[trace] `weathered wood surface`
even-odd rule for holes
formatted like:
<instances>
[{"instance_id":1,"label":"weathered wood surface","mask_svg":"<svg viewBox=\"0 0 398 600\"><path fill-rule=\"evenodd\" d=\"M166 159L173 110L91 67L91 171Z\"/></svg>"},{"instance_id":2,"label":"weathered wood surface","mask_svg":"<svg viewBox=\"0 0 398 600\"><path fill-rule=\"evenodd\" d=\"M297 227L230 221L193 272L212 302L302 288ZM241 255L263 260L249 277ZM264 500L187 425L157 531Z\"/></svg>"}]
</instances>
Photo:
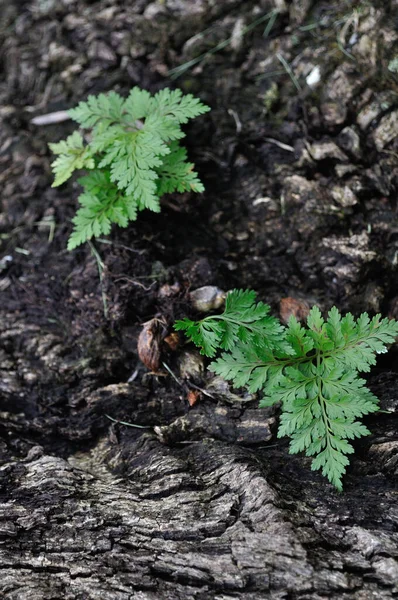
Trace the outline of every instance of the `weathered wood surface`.
<instances>
[{"instance_id":1,"label":"weathered wood surface","mask_svg":"<svg viewBox=\"0 0 398 600\"><path fill-rule=\"evenodd\" d=\"M256 424L253 410L248 421L241 409L207 399L156 432L114 426L103 415L127 410L142 423L156 422L157 415L168 412L171 400L145 395L138 384L113 384L97 390L94 385L63 391L70 405L59 410L55 401L53 420L36 415L1 412L0 597L9 600L35 600L220 599L295 598L304 600L332 598L370 600L395 598L398 593L397 538L398 510L394 485L398 444L394 435L394 417L374 419L375 437L355 456L344 494L338 494L300 458L288 457L285 444L273 440L267 446L273 421L262 416ZM27 406L35 388L27 383L39 366L41 378L54 385L65 359L56 337L47 336L45 345L40 332L22 321L12 327L3 327L7 319L3 312L1 342L3 351L1 367L3 407L15 402ZM264 443L257 448L236 444L235 430L262 426ZM386 374L375 380L374 388L383 398L384 407L394 411L394 379ZM72 402L84 394L85 408L75 409ZM180 402L177 387L172 397L177 406ZM181 432L192 441L183 444ZM213 428L208 426L213 413Z\"/></svg>"}]
</instances>

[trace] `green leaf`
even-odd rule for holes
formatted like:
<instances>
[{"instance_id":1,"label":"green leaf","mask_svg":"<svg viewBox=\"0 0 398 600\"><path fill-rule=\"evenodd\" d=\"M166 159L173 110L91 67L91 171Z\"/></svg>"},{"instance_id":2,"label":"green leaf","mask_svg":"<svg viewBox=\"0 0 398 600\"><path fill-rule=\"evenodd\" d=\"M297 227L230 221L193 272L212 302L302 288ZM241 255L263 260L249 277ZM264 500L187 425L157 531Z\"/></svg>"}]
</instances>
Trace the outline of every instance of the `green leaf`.
<instances>
[{"instance_id":1,"label":"green leaf","mask_svg":"<svg viewBox=\"0 0 398 600\"><path fill-rule=\"evenodd\" d=\"M136 121L147 117L151 111L151 96L149 92L141 89L136 86L130 92L128 97L123 104L123 111L125 114L125 120L131 124L134 125Z\"/></svg>"},{"instance_id":2,"label":"green leaf","mask_svg":"<svg viewBox=\"0 0 398 600\"><path fill-rule=\"evenodd\" d=\"M72 250L79 245L95 236L105 235L109 234L111 227L111 222L99 199L88 191L79 196L79 200L81 207L77 212L75 217L73 218L74 230L69 239L68 244L68 250Z\"/></svg>"},{"instance_id":3,"label":"green leaf","mask_svg":"<svg viewBox=\"0 0 398 600\"><path fill-rule=\"evenodd\" d=\"M227 380L232 380L235 387L240 387L247 386L250 392L258 391L264 381L267 377L269 367L262 362L257 353L255 348L248 346L239 344L229 353L222 353L221 356L210 364L209 370L213 372Z\"/></svg>"},{"instance_id":4,"label":"green leaf","mask_svg":"<svg viewBox=\"0 0 398 600\"><path fill-rule=\"evenodd\" d=\"M187 123L189 119L194 118L209 111L209 107L203 104L201 101L190 94L183 95L180 89L172 90L165 88L157 93L151 101L151 109L163 117L168 117L180 124Z\"/></svg>"},{"instance_id":5,"label":"green leaf","mask_svg":"<svg viewBox=\"0 0 398 600\"><path fill-rule=\"evenodd\" d=\"M320 309L316 306L314 306L311 310L307 318L307 324L309 329L316 331L321 332L323 328L324 322Z\"/></svg>"},{"instance_id":6,"label":"green leaf","mask_svg":"<svg viewBox=\"0 0 398 600\"><path fill-rule=\"evenodd\" d=\"M269 306L260 302L255 304L255 293L247 293L242 290L233 290L227 295L224 313L217 315L209 316L197 323L197 328L200 324L206 324L203 337L198 336L192 337L192 341L204 351L206 342L205 338L207 329L217 332L211 344L212 352L209 356L214 356L216 347L230 351L236 343L240 341L250 344L261 346L290 354L294 352L285 338L285 329L276 318L269 316Z\"/></svg>"},{"instance_id":7,"label":"green leaf","mask_svg":"<svg viewBox=\"0 0 398 600\"><path fill-rule=\"evenodd\" d=\"M179 123L169 117L166 117L159 113L152 113L147 118L145 122L145 130L150 133L155 134L164 142L171 142L176 141L185 137L185 133L181 129Z\"/></svg>"},{"instance_id":8,"label":"green leaf","mask_svg":"<svg viewBox=\"0 0 398 600\"><path fill-rule=\"evenodd\" d=\"M89 95L85 102L80 102L77 107L68 111L70 117L77 122L84 128L93 128L99 122L106 126L121 120L124 101L116 92L111 92L107 94L102 93L97 96Z\"/></svg>"},{"instance_id":9,"label":"green leaf","mask_svg":"<svg viewBox=\"0 0 398 600\"><path fill-rule=\"evenodd\" d=\"M286 340L292 347L297 357L298 356L306 356L314 347L314 340L308 336L307 332L300 324L292 314L289 320L288 327L286 335Z\"/></svg>"},{"instance_id":10,"label":"green leaf","mask_svg":"<svg viewBox=\"0 0 398 600\"><path fill-rule=\"evenodd\" d=\"M323 475L327 477L332 484L341 492L343 488L341 479L344 474L349 463L348 458L341 452L335 449L329 445L314 458L311 466L312 470L316 470L321 469Z\"/></svg>"},{"instance_id":11,"label":"green leaf","mask_svg":"<svg viewBox=\"0 0 398 600\"><path fill-rule=\"evenodd\" d=\"M70 178L74 170L86 168L91 169L95 168L95 163L92 157L89 147L84 147L83 138L78 132L75 132L59 143L51 143L49 146L53 153L60 155L51 164L55 177L52 187L56 187L60 185Z\"/></svg>"},{"instance_id":12,"label":"green leaf","mask_svg":"<svg viewBox=\"0 0 398 600\"><path fill-rule=\"evenodd\" d=\"M109 172L95 170L88 175L79 179L85 190L79 197L80 208L73 219L74 230L68 241L68 249L71 250L94 237L110 234L111 224L115 223L122 227L126 227L129 221L137 219L137 204L133 198L125 195L111 182Z\"/></svg>"},{"instance_id":13,"label":"green leaf","mask_svg":"<svg viewBox=\"0 0 398 600\"><path fill-rule=\"evenodd\" d=\"M218 346L218 341L221 331L218 323L204 322L205 321L195 322L188 319L177 321L174 326L176 330L185 331L186 334L200 349L201 354L205 354L206 356L213 357L216 353Z\"/></svg>"},{"instance_id":14,"label":"green leaf","mask_svg":"<svg viewBox=\"0 0 398 600\"><path fill-rule=\"evenodd\" d=\"M341 439L345 438L349 439L353 439L362 437L370 434L370 431L364 425L357 421L351 422L343 417L338 419L330 419L330 424L333 434Z\"/></svg>"},{"instance_id":15,"label":"green leaf","mask_svg":"<svg viewBox=\"0 0 398 600\"><path fill-rule=\"evenodd\" d=\"M186 162L187 153L185 149L179 146L177 142L171 142L169 146L170 153L163 157L161 165L156 169L159 179L157 185L157 192L160 197L166 193L192 191L199 193L204 191L204 186L200 181L197 174L193 169L194 167L193 163Z\"/></svg>"},{"instance_id":16,"label":"green leaf","mask_svg":"<svg viewBox=\"0 0 398 600\"><path fill-rule=\"evenodd\" d=\"M104 157L99 164L100 169L110 165L110 175L111 181L115 182L120 190L125 191L126 195L134 197L140 208L148 208L156 212L160 211L159 199L157 194L156 183L157 176L154 167L160 164L160 159L151 145L151 140L141 131L134 134L127 134L121 139L116 141L110 148L105 150ZM163 150L166 154L169 150L164 146Z\"/></svg>"},{"instance_id":17,"label":"green leaf","mask_svg":"<svg viewBox=\"0 0 398 600\"><path fill-rule=\"evenodd\" d=\"M387 318L381 319L381 315L377 315L370 320L365 312L355 321L351 314L347 314L341 321L341 331L344 342L340 338L338 344L335 344L335 350L331 354L336 364L363 372L369 372L371 365L375 365L376 359L376 355L387 351L386 344L392 344L398 335L398 323Z\"/></svg>"}]
</instances>

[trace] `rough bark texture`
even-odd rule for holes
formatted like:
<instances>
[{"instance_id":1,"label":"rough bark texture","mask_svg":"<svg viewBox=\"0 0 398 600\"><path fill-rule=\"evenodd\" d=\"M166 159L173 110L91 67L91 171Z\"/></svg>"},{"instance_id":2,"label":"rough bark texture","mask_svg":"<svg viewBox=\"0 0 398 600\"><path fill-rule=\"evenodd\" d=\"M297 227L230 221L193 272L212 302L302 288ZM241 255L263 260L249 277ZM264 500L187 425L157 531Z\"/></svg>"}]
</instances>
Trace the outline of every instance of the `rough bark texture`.
<instances>
[{"instance_id":1,"label":"rough bark texture","mask_svg":"<svg viewBox=\"0 0 398 600\"><path fill-rule=\"evenodd\" d=\"M126 449L115 441L104 440L90 453L79 453L67 460L44 453L40 447L33 447L25 458L17 458L4 451L5 464L2 469L2 489L8 492L1 505L2 573L0 587L3 597L40 599L65 598L115 599L142 598L274 598L395 598L397 579L397 536L393 532L397 524L396 493L384 492L380 509L370 508L377 495L370 485L366 490L368 507L353 492L342 498L328 493L328 501L322 500L318 485L299 496L286 498L286 488L281 494L266 478L266 458L228 444L209 439L180 450L170 450L151 435L146 434Z\"/></svg>"},{"instance_id":2,"label":"rough bark texture","mask_svg":"<svg viewBox=\"0 0 398 600\"><path fill-rule=\"evenodd\" d=\"M397 317L397 128L398 86L396 72L390 68L398 51L397 2L238 1L182 0L148 1L26 0L0 8L1 59L5 76L0 82L0 483L0 599L13 600L181 600L189 599L386 600L398 597L397 471L398 467L398 397L396 349L380 362L368 381L385 411L366 419L372 435L358 442L340 495L319 474L311 472L309 459L289 455L287 442L276 438L277 409L257 410L258 400L209 378L203 361L189 348L161 349L161 373L150 373L138 362L137 339L143 324L156 316L170 333L174 318L189 314L188 291L210 283L225 289L251 287L277 312L281 297L296 306L377 311ZM172 84L169 70L202 54L229 38L230 42L183 73L177 83L184 91L193 91L212 106L212 112L188 129L188 146L207 191L196 200L188 196L164 198L161 215L145 214L127 230L114 230L107 244L96 242L102 263L98 263L87 246L71 254L64 251L78 192L75 183L51 190L49 143L71 133L71 123L36 127L30 118L74 105L89 94L114 89L125 95L135 84L153 91ZM266 19L242 35L245 28L276 7L280 12L266 37ZM321 83L310 89L306 78L319 67ZM203 390L192 407L187 392ZM107 417L144 426L140 429L115 423Z\"/></svg>"},{"instance_id":3,"label":"rough bark texture","mask_svg":"<svg viewBox=\"0 0 398 600\"><path fill-rule=\"evenodd\" d=\"M396 597L398 576L397 494L394 487L397 461L396 417L374 418L375 437L357 452L342 495L327 487L319 474L311 474L307 460L288 456L286 444L279 442L266 445L274 419L262 411L251 411L208 399L164 426L145 431L112 424L103 414L126 411L147 423L168 412L170 402L180 403L177 390L166 397L143 395L141 385L122 383L85 391L85 409L70 407L68 419L54 411L53 419L25 415L2 413L0 537L1 597L12 599L154 599L217 598L384 599ZM21 373L32 371L24 348L14 349L7 361L2 362L4 404L28 401L32 392L17 382ZM372 387L382 398L385 410L395 410L396 386L386 373L374 379ZM42 359L42 377L56 377L63 359L60 345L47 346ZM42 339L40 332L25 334L24 341L32 347ZM5 328L0 341L14 343L11 330ZM35 436L45 440L45 445L34 444ZM253 431L259 446L253 448Z\"/></svg>"}]
</instances>

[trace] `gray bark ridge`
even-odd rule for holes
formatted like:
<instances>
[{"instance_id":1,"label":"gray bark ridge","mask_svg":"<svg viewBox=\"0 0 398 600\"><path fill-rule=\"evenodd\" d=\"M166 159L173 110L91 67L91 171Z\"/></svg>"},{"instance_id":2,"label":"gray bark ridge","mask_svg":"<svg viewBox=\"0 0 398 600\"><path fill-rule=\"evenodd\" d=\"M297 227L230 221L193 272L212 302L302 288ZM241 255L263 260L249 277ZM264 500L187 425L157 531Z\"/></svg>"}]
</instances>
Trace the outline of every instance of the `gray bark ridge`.
<instances>
[{"instance_id":1,"label":"gray bark ridge","mask_svg":"<svg viewBox=\"0 0 398 600\"><path fill-rule=\"evenodd\" d=\"M111 425L108 431L90 451L77 452L66 459L45 453L40 446L33 446L24 458L13 456L4 443L2 450L0 524L1 597L12 600L31 599L100 600L215 598L279 598L317 599L330 598L387 599L396 597L398 590L397 535L392 529L398 518L395 491L384 491L379 508L370 513L378 492L369 493L367 505L361 500L362 490L340 495L319 481L269 481L266 449L256 451L211 438L173 448L165 445L152 433L141 434L134 440L130 431L121 431L118 441Z\"/></svg>"}]
</instances>

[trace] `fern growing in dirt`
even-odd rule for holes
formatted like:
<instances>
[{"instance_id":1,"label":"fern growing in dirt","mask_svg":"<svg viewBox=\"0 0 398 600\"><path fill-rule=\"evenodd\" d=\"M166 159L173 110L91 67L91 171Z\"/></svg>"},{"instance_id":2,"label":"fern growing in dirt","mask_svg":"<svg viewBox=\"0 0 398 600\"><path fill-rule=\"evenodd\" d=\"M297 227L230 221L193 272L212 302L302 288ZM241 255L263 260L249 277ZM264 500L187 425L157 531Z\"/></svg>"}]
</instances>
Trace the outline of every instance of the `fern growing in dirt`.
<instances>
[{"instance_id":1,"label":"fern growing in dirt","mask_svg":"<svg viewBox=\"0 0 398 600\"><path fill-rule=\"evenodd\" d=\"M69 111L69 115L84 129L92 131L87 142L78 130L61 142L49 144L50 148L57 157L51 165L55 176L53 187L63 184L75 170L86 169L89 173L78 180L85 190L78 198L80 207L73 220L74 230L68 241L68 250L72 249L93 237L109 234L113 222L124 228L136 218L139 211L145 209L160 212L160 198L164 193L189 191L200 192L204 190L192 163L188 162L186 150L178 142L185 135L180 126L190 119L207 112L209 108L191 95L183 95L181 91L165 89L152 96L147 91L134 87L126 100L114 92L92 96Z\"/></svg>"},{"instance_id":2,"label":"fern growing in dirt","mask_svg":"<svg viewBox=\"0 0 398 600\"><path fill-rule=\"evenodd\" d=\"M398 322L377 315L371 319L365 312L356 321L350 313L342 317L335 306L330 310L326 322L317 307L313 307L308 317L306 329L292 315L286 328L278 320L268 315L269 307L261 303L255 304L253 291L234 290L227 296L224 314L210 316L198 322L185 319L176 323L176 330L183 330L205 355L213 357L218 349L228 350L210 364L210 370L233 383L237 387L247 387L250 392L264 391L260 407L281 403L282 413L277 437L290 436L290 453L304 452L313 458L312 469L321 471L338 490L342 490L342 478L349 463L347 456L355 451L349 440L367 435L370 431L358 420L364 415L377 411L379 407L378 400L366 386L366 382L357 374L369 371L376 361L376 355L387 351L386 344L393 343L398 333Z\"/></svg>"}]
</instances>

